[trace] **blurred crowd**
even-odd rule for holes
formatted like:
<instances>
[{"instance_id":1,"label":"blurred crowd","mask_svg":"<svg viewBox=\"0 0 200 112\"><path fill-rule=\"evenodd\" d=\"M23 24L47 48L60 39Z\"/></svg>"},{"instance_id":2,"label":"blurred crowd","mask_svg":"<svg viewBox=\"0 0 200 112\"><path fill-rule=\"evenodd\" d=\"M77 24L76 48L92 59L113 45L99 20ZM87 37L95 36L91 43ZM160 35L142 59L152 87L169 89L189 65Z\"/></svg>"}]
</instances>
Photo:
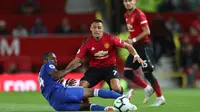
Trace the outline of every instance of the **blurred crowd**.
<instances>
[{"instance_id":1,"label":"blurred crowd","mask_svg":"<svg viewBox=\"0 0 200 112\"><path fill-rule=\"evenodd\" d=\"M173 17L169 17L168 20L164 20L163 15L163 13L157 13L156 17L154 18L150 27L151 31L151 37L154 49L155 57L155 61L156 65L161 66L162 66L159 60L164 56L166 57L170 57L174 60L172 65L173 65L175 69L173 70L176 72L181 72L186 74L188 79L188 86L193 88L196 77L200 75L200 23L200 13L197 17L197 18L192 21L191 22L188 31L183 31L179 22ZM120 33L119 37L125 40L124 37L128 37L127 29L124 29L125 25L122 25L121 29L122 33ZM125 59L127 55L123 55L129 53L123 50L119 52L121 52L121 56ZM192 40L197 40L193 43ZM178 44L176 40L176 39L178 39ZM177 57L178 55L178 60L176 59Z\"/></svg>"},{"instance_id":2,"label":"blurred crowd","mask_svg":"<svg viewBox=\"0 0 200 112\"><path fill-rule=\"evenodd\" d=\"M156 17L152 22L151 30L152 32L152 41L154 45L156 63L159 64L159 60L163 55L168 56L174 56L174 58L178 56L178 62L176 59L176 64L178 64L178 69L177 67L175 71L182 72L186 74L188 79L188 85L189 87L193 87L195 82L196 77L200 75L200 34L200 0L164 0L162 4L159 6L158 10L159 12ZM187 12L192 12L190 11L197 13L197 17L191 21L190 20L190 25L187 31L183 31L179 22L174 17L170 17L167 21L164 21L162 15L165 12L178 12L182 13ZM177 38L180 42L180 49L176 48L177 44L175 41L176 36L177 37L178 34L181 38ZM196 40L193 43L192 40ZM177 50L178 49L178 55L177 52L176 54Z\"/></svg>"},{"instance_id":3,"label":"blurred crowd","mask_svg":"<svg viewBox=\"0 0 200 112\"><path fill-rule=\"evenodd\" d=\"M149 21L150 25L151 33L151 37L154 49L155 57L155 61L156 65L161 66L162 66L159 60L164 56L165 57L169 57L173 59L173 64L174 72L180 72L185 74L188 80L187 79L188 85L188 87L194 87L196 77L200 76L200 0L140 0L138 5L139 8L145 10L145 12L154 12L155 10L156 16L154 16L156 17L149 19L153 21ZM166 19L165 13L170 15L170 13L197 13L189 23L188 28L184 29L182 26L180 21L175 18L177 17L171 16L170 16ZM123 28L126 26L122 24L121 28L121 32L118 36L122 39L128 35L127 30L127 29ZM120 49L120 54L124 60L127 56L128 52L121 50ZM148 4L153 4L152 3L157 5L150 5ZM145 7L145 6L149 6L150 7Z\"/></svg>"},{"instance_id":4,"label":"blurred crowd","mask_svg":"<svg viewBox=\"0 0 200 112\"><path fill-rule=\"evenodd\" d=\"M12 30L13 31L8 31L7 26L7 21L5 20L0 20L0 35L12 35L15 37L21 37L19 36L25 37L35 35L41 35L48 34L47 29L42 19L38 17L32 25L33 26L29 29L25 27L23 21L16 21L16 25L15 26ZM69 21L71 21L66 17L64 17L57 26L54 30L53 33L56 34L64 34L81 33L88 33L88 30L85 24L81 24L78 26L80 26L78 31L73 31L72 29ZM16 9L19 14L31 15L32 14L39 14L40 12L40 6L38 2L38 0L24 0L26 1L22 4L20 6L18 9ZM63 6L64 8L64 5Z\"/></svg>"},{"instance_id":5,"label":"blurred crowd","mask_svg":"<svg viewBox=\"0 0 200 112\"><path fill-rule=\"evenodd\" d=\"M160 11L158 12L174 12L172 11L182 12L197 11L199 11L200 5L200 0L163 0L163 4L162 2L161 5L160 5L158 10Z\"/></svg>"},{"instance_id":6,"label":"blurred crowd","mask_svg":"<svg viewBox=\"0 0 200 112\"><path fill-rule=\"evenodd\" d=\"M162 56L173 57L177 57L177 44L175 41L178 35L182 37L181 35L188 35L183 38L178 38L180 41L180 47L178 53L179 61L174 62L178 65L175 71L185 72L190 80L187 82L191 85L189 86L193 85L195 77L200 73L200 32L200 0L138 0L138 7L146 12L153 12L157 15L152 19L150 27L151 29L151 38L154 46L156 63L158 65L160 64L159 61ZM40 34L38 35L49 34L49 33L45 24L43 24L43 20L40 18L36 18L35 22L33 23L31 28L29 29L25 27L23 21L17 21L15 27L10 31L7 30L7 20L0 20L0 35L11 35L15 37L25 37ZM53 32L55 34L71 34L78 33L80 34L89 33L88 27L84 24L80 24L79 31L73 31L71 24L70 26L70 21L67 17L63 17ZM176 18L172 16L165 21L163 15L167 12L178 12L182 13L187 12L193 12L198 13L197 17L191 21L189 27L187 31L184 31L180 23ZM25 0L25 2L18 7L17 12L21 14L28 15L41 13L40 8L40 4L39 6L38 0ZM19 73L20 71L18 67L14 63L10 65L8 73ZM128 37L126 26L122 24L121 31L119 38L127 39L123 37ZM87 69L87 64L77 70L83 72ZM191 42L191 36L195 36L197 42ZM125 60L127 52L122 51L123 58ZM2 71L2 67L0 67L0 71Z\"/></svg>"},{"instance_id":7,"label":"blurred crowd","mask_svg":"<svg viewBox=\"0 0 200 112\"><path fill-rule=\"evenodd\" d=\"M0 35L11 35L15 37L24 37L36 35L41 35L48 34L47 29L46 31L46 26L45 26L40 18L37 18L30 29L25 28L23 24L24 23L20 21L16 23L16 25L13 29L12 31L8 31L6 25L7 24L5 20L0 20ZM53 34L70 34L77 33L81 34L88 33L88 30L85 24L81 24L79 30L80 31L73 31L70 24L69 23L68 17L67 19L66 17L62 19L53 32Z\"/></svg>"},{"instance_id":8,"label":"blurred crowd","mask_svg":"<svg viewBox=\"0 0 200 112\"><path fill-rule=\"evenodd\" d=\"M196 11L200 11L200 0L138 0L137 3L137 7L138 7L143 10L147 12L185 12Z\"/></svg>"}]
</instances>

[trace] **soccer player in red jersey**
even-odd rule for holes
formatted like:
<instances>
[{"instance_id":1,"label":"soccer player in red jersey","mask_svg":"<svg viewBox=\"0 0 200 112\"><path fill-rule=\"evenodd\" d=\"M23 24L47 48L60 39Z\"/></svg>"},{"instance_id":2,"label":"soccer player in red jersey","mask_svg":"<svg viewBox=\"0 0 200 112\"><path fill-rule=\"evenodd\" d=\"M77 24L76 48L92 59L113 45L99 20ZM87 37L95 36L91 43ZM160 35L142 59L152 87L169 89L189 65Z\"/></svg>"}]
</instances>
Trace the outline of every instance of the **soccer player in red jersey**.
<instances>
[{"instance_id":1,"label":"soccer player in red jersey","mask_svg":"<svg viewBox=\"0 0 200 112\"><path fill-rule=\"evenodd\" d=\"M138 61L139 63L143 63L143 61L137 53L135 49L129 44L120 39L114 35L109 34L104 32L104 28L102 20L96 19L92 22L90 29L92 33L92 36L88 38L86 42L81 46L77 53L76 57L69 63L68 67L69 67L75 63L79 62L86 54L88 54L90 58L90 66L88 70L85 73L81 80L80 85L86 88L91 88L98 84L99 82L103 80L107 82L111 90L122 94L123 90L120 84L118 71L116 65L116 60L117 56L116 51L117 53L117 47L125 48L135 57L133 61L131 62Z\"/></svg>"},{"instance_id":2,"label":"soccer player in red jersey","mask_svg":"<svg viewBox=\"0 0 200 112\"><path fill-rule=\"evenodd\" d=\"M132 63L131 59L132 60L135 58L131 55L129 55L126 61L124 72L125 77L129 78L130 79L136 84L144 88L145 92L145 96L146 96L143 102L143 103L147 103L150 97L154 90L157 96L157 98L154 104L151 105L154 106L159 106L165 103L165 99L162 94L161 89L157 80L153 75L152 73L154 68L153 50L152 45L148 36L149 34L150 36L150 30L149 28L147 19L144 13L136 7L136 0L123 0L124 5L127 10L127 11L124 15L128 30L130 32L130 36L127 42L133 45L133 46L137 51L143 60L144 58L144 63L142 64L137 62L133 63ZM146 79L148 80L153 88L153 89L142 80L139 76L134 74L133 71L134 70L138 69L141 66Z\"/></svg>"}]
</instances>

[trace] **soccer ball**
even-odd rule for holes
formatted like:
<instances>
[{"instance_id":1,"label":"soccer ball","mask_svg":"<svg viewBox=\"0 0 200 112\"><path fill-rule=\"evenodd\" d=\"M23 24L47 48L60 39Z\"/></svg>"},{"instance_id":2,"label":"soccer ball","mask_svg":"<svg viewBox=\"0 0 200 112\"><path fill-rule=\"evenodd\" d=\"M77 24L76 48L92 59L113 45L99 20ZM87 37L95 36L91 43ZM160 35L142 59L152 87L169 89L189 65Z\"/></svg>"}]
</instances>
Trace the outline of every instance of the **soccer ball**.
<instances>
[{"instance_id":1,"label":"soccer ball","mask_svg":"<svg viewBox=\"0 0 200 112\"><path fill-rule=\"evenodd\" d=\"M120 112L128 112L129 111L129 107L130 103L129 99L123 96L118 98L117 98L114 103L114 107Z\"/></svg>"}]
</instances>

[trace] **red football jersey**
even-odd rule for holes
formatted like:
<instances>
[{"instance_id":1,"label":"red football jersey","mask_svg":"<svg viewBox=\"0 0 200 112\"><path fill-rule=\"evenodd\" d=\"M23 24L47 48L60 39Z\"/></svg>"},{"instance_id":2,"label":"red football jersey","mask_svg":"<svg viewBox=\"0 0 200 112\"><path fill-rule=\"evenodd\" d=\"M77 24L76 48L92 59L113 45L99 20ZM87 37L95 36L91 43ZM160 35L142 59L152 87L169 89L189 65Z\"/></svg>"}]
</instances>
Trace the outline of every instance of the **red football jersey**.
<instances>
[{"instance_id":1,"label":"red football jersey","mask_svg":"<svg viewBox=\"0 0 200 112\"><path fill-rule=\"evenodd\" d=\"M148 26L148 22L146 17L144 13L140 10L138 8L134 8L136 9L130 14L127 13L127 11L124 15L124 17L125 17L128 30L130 32L130 36L129 38L131 39L137 37L141 32L142 34L142 27L144 26ZM137 43L149 43L150 41L149 37L147 35L146 37L138 41Z\"/></svg>"},{"instance_id":2,"label":"red football jersey","mask_svg":"<svg viewBox=\"0 0 200 112\"><path fill-rule=\"evenodd\" d=\"M90 65L91 67L95 67L99 68L100 67L104 67L116 65L116 59L117 53L116 55L117 50L116 47L123 47L124 43L125 42L121 40L117 37L116 36L105 33L104 32L102 39L99 41L95 41L93 37L90 37L88 41L83 45L82 45L78 51L76 56L80 58L82 58L88 53L90 60Z\"/></svg>"}]
</instances>

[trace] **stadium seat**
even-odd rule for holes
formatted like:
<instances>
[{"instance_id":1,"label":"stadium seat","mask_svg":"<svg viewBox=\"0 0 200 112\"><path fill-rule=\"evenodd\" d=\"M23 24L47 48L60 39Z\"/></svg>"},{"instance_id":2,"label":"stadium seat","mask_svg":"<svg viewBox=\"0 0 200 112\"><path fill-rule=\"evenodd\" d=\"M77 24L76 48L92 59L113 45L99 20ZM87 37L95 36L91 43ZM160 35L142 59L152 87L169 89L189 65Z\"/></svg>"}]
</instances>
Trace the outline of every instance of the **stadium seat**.
<instances>
[{"instance_id":1,"label":"stadium seat","mask_svg":"<svg viewBox=\"0 0 200 112\"><path fill-rule=\"evenodd\" d=\"M31 57L23 56L16 56L18 57L14 56L2 56L1 59L2 63L3 61L4 68L4 72L8 72L9 68L11 64L17 64L15 65L19 68L20 72L24 73L25 72L30 72L31 70L31 63L32 65L30 58Z\"/></svg>"},{"instance_id":2,"label":"stadium seat","mask_svg":"<svg viewBox=\"0 0 200 112\"><path fill-rule=\"evenodd\" d=\"M82 14L77 14L71 15L64 13L45 13L41 14L28 15L16 14L11 14L13 15L7 14L1 14L0 16L1 20L5 20L7 24L7 29L8 29L10 33L15 26L18 21L23 22L24 26L30 30L30 29L35 22L36 18L40 18L45 26L46 26L48 34L49 33L53 33L53 32L58 25L59 25L62 18L67 17L71 26L73 31L77 32L78 31L81 24L86 24L88 30L89 32L89 28L90 24L95 17L95 15L94 13ZM14 20L12 19L15 18Z\"/></svg>"}]
</instances>

